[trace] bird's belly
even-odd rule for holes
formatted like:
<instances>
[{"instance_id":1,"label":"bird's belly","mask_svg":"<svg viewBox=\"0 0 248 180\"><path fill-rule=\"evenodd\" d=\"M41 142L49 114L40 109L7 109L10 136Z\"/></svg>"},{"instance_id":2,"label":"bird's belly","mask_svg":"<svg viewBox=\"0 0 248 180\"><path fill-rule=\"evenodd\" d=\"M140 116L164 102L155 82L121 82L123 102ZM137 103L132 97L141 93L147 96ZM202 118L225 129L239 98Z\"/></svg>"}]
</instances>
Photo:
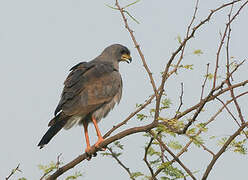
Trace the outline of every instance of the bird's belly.
<instances>
[{"instance_id":1,"label":"bird's belly","mask_svg":"<svg viewBox=\"0 0 248 180\"><path fill-rule=\"evenodd\" d=\"M85 117L81 116L79 116L75 115L71 117L67 122L64 127L64 129L67 129L65 130L69 129L75 125L76 125Z\"/></svg>"}]
</instances>

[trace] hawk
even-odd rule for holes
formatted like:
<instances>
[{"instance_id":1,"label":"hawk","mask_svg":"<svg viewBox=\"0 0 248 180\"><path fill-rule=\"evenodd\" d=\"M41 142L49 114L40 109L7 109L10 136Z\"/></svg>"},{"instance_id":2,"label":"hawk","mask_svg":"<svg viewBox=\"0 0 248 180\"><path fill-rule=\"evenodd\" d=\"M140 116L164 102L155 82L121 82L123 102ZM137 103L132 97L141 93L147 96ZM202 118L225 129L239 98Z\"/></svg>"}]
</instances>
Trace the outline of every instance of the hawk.
<instances>
[{"instance_id":1,"label":"hawk","mask_svg":"<svg viewBox=\"0 0 248 180\"><path fill-rule=\"evenodd\" d=\"M132 61L128 48L119 44L113 44L103 50L103 52L97 57L91 61L87 62L81 62L70 69L70 72L64 83L64 88L62 92L60 100L54 114L54 118L48 124L49 128L38 144L40 148L44 147L62 128L69 129L76 124L83 125L87 147L85 151L89 153L90 147L88 132L88 125L91 121L94 125L98 139L94 146L98 148L100 144L104 140L98 127L97 123L103 118L112 110L116 103L119 103L122 95L122 79L119 70L119 62L123 61L129 63Z\"/></svg>"}]
</instances>

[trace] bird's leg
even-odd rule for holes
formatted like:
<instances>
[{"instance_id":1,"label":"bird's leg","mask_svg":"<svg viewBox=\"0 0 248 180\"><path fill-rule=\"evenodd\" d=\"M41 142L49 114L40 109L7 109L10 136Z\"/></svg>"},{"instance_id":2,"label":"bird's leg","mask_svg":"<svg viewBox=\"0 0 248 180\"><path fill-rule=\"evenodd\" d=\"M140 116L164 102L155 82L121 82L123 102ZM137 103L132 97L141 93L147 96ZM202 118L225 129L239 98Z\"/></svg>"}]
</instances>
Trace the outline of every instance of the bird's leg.
<instances>
[{"instance_id":1,"label":"bird's leg","mask_svg":"<svg viewBox=\"0 0 248 180\"><path fill-rule=\"evenodd\" d=\"M104 140L101 134L98 126L97 123L96 118L95 120L94 116L92 116L92 121L95 127L98 138L98 140L95 145L96 148L99 148L100 142L101 144ZM104 148L101 150L106 150Z\"/></svg>"},{"instance_id":2,"label":"bird's leg","mask_svg":"<svg viewBox=\"0 0 248 180\"><path fill-rule=\"evenodd\" d=\"M90 145L88 133L88 122L87 121L83 121L84 130L85 136L87 147L85 151L87 154L90 150Z\"/></svg>"}]
</instances>

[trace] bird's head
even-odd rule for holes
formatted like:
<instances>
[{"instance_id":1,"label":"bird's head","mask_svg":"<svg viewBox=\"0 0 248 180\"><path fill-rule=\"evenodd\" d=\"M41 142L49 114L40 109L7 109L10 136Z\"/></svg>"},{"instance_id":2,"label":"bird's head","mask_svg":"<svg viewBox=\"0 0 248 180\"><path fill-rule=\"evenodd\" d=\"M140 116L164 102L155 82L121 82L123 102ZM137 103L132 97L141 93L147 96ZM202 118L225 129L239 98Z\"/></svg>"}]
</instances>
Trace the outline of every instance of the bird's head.
<instances>
[{"instance_id":1,"label":"bird's head","mask_svg":"<svg viewBox=\"0 0 248 180\"><path fill-rule=\"evenodd\" d=\"M120 44L115 44L111 45L104 49L104 50L101 55L102 56L110 60L117 60L119 62L123 61L124 62L131 63L132 59L130 55L130 52L127 47L124 46Z\"/></svg>"}]
</instances>

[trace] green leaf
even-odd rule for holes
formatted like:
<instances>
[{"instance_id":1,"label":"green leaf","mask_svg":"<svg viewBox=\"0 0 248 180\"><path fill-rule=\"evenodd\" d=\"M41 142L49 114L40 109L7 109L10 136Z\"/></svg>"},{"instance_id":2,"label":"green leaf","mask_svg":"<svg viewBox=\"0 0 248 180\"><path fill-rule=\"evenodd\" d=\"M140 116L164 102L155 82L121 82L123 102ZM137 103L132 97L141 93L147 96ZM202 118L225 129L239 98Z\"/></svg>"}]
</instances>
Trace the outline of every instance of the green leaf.
<instances>
[{"instance_id":1,"label":"green leaf","mask_svg":"<svg viewBox=\"0 0 248 180\"><path fill-rule=\"evenodd\" d=\"M138 24L140 24L140 22L133 17L128 11L124 10L122 11L127 14L130 18Z\"/></svg>"},{"instance_id":2,"label":"green leaf","mask_svg":"<svg viewBox=\"0 0 248 180\"><path fill-rule=\"evenodd\" d=\"M214 76L212 73L210 73L204 76L207 77L208 80L212 80Z\"/></svg>"},{"instance_id":3,"label":"green leaf","mask_svg":"<svg viewBox=\"0 0 248 180\"><path fill-rule=\"evenodd\" d=\"M231 62L229 66L230 66L233 71L238 65L239 64L235 61L234 61L232 62Z\"/></svg>"},{"instance_id":4,"label":"green leaf","mask_svg":"<svg viewBox=\"0 0 248 180\"><path fill-rule=\"evenodd\" d=\"M193 51L193 54L198 55L198 56L204 53L199 49L197 49Z\"/></svg>"},{"instance_id":5,"label":"green leaf","mask_svg":"<svg viewBox=\"0 0 248 180\"><path fill-rule=\"evenodd\" d=\"M122 150L123 150L123 145L119 142L121 141L115 141L114 144L116 147Z\"/></svg>"},{"instance_id":6,"label":"green leaf","mask_svg":"<svg viewBox=\"0 0 248 180\"><path fill-rule=\"evenodd\" d=\"M117 10L119 9L117 8L116 8L107 4L103 4L106 6L112 9Z\"/></svg>"},{"instance_id":7,"label":"green leaf","mask_svg":"<svg viewBox=\"0 0 248 180\"><path fill-rule=\"evenodd\" d=\"M187 135L191 135L191 136L196 134L196 128L190 128L192 129L188 129L186 133Z\"/></svg>"},{"instance_id":8,"label":"green leaf","mask_svg":"<svg viewBox=\"0 0 248 180\"><path fill-rule=\"evenodd\" d=\"M200 123L195 126L197 127L203 132L207 132L208 128L206 128L206 123Z\"/></svg>"},{"instance_id":9,"label":"green leaf","mask_svg":"<svg viewBox=\"0 0 248 180\"><path fill-rule=\"evenodd\" d=\"M162 107L159 109L163 110L161 109L166 109L170 108L171 103L172 104L170 99L168 98L166 98L161 101Z\"/></svg>"},{"instance_id":10,"label":"green leaf","mask_svg":"<svg viewBox=\"0 0 248 180\"><path fill-rule=\"evenodd\" d=\"M184 68L189 70L193 70L193 66L195 65L192 64L187 65L181 66Z\"/></svg>"},{"instance_id":11,"label":"green leaf","mask_svg":"<svg viewBox=\"0 0 248 180\"><path fill-rule=\"evenodd\" d=\"M141 176L145 175L140 172L134 172L132 173L131 174L131 178L136 178L140 176Z\"/></svg>"},{"instance_id":12,"label":"green leaf","mask_svg":"<svg viewBox=\"0 0 248 180\"><path fill-rule=\"evenodd\" d=\"M179 34L177 37L177 40L181 45L182 41L181 36Z\"/></svg>"},{"instance_id":13,"label":"green leaf","mask_svg":"<svg viewBox=\"0 0 248 180\"><path fill-rule=\"evenodd\" d=\"M136 1L125 6L122 8L124 9L137 3L141 1L139 0Z\"/></svg>"},{"instance_id":14,"label":"green leaf","mask_svg":"<svg viewBox=\"0 0 248 180\"><path fill-rule=\"evenodd\" d=\"M150 146L147 152L147 154L151 156L155 155L160 156L160 152L156 151L153 147Z\"/></svg>"},{"instance_id":15,"label":"green leaf","mask_svg":"<svg viewBox=\"0 0 248 180\"><path fill-rule=\"evenodd\" d=\"M141 121L147 118L148 116L144 114L136 114L138 120L139 119Z\"/></svg>"},{"instance_id":16,"label":"green leaf","mask_svg":"<svg viewBox=\"0 0 248 180\"><path fill-rule=\"evenodd\" d=\"M51 161L49 165L40 165L42 164L38 165L38 167L39 169L43 171L44 174L46 174L56 169L57 169L57 168L56 164L52 161L52 163Z\"/></svg>"},{"instance_id":17,"label":"green leaf","mask_svg":"<svg viewBox=\"0 0 248 180\"><path fill-rule=\"evenodd\" d=\"M216 137L217 136L213 136L209 137L209 139L215 139Z\"/></svg>"},{"instance_id":18,"label":"green leaf","mask_svg":"<svg viewBox=\"0 0 248 180\"><path fill-rule=\"evenodd\" d=\"M152 165L156 165L162 161L160 160L162 159L158 158L157 159L149 161L150 164Z\"/></svg>"},{"instance_id":19,"label":"green leaf","mask_svg":"<svg viewBox=\"0 0 248 180\"><path fill-rule=\"evenodd\" d=\"M168 146L176 150L178 150L182 148L182 145L177 141L170 141L168 144Z\"/></svg>"},{"instance_id":20,"label":"green leaf","mask_svg":"<svg viewBox=\"0 0 248 180\"><path fill-rule=\"evenodd\" d=\"M233 147L233 151L239 153L243 155L247 154L247 148L245 147L246 139L242 139L244 140L238 141L233 140L231 144L229 145Z\"/></svg>"},{"instance_id":21,"label":"green leaf","mask_svg":"<svg viewBox=\"0 0 248 180\"><path fill-rule=\"evenodd\" d=\"M178 168L174 167L173 167L171 162L164 162L166 163L162 163L159 167L159 169L163 169L163 171L165 174L170 176L170 177L175 179L182 178L184 177L183 173Z\"/></svg>"},{"instance_id":22,"label":"green leaf","mask_svg":"<svg viewBox=\"0 0 248 180\"><path fill-rule=\"evenodd\" d=\"M220 146L224 145L226 142L228 138L226 137L224 137L220 139L217 144Z\"/></svg>"},{"instance_id":23,"label":"green leaf","mask_svg":"<svg viewBox=\"0 0 248 180\"><path fill-rule=\"evenodd\" d=\"M81 173L77 171L78 172L76 172L72 175L67 177L66 180L70 180L77 179L77 178L82 176L82 173Z\"/></svg>"},{"instance_id":24,"label":"green leaf","mask_svg":"<svg viewBox=\"0 0 248 180\"><path fill-rule=\"evenodd\" d=\"M163 180L172 180L169 178L164 176L159 179Z\"/></svg>"},{"instance_id":25,"label":"green leaf","mask_svg":"<svg viewBox=\"0 0 248 180\"><path fill-rule=\"evenodd\" d=\"M107 152L104 152L100 154L103 156L112 156L112 154Z\"/></svg>"},{"instance_id":26,"label":"green leaf","mask_svg":"<svg viewBox=\"0 0 248 180\"><path fill-rule=\"evenodd\" d=\"M138 108L142 106L144 104L140 104L136 103L136 108Z\"/></svg>"},{"instance_id":27,"label":"green leaf","mask_svg":"<svg viewBox=\"0 0 248 180\"><path fill-rule=\"evenodd\" d=\"M205 144L204 143L203 139L199 136L192 136L191 139L192 139L194 144L198 147L200 147L201 144Z\"/></svg>"}]
</instances>

